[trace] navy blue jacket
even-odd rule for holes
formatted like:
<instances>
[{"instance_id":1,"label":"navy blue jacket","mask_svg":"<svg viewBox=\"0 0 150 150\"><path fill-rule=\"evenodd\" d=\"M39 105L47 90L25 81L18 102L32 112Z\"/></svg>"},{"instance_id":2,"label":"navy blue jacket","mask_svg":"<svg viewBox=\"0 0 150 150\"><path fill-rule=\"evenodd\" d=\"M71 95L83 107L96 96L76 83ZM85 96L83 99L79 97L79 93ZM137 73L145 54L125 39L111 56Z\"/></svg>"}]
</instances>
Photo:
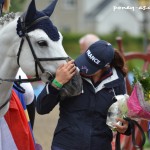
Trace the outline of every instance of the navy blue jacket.
<instances>
[{"instance_id":1,"label":"navy blue jacket","mask_svg":"<svg viewBox=\"0 0 150 150\"><path fill-rule=\"evenodd\" d=\"M106 124L107 113L109 108L114 102L113 98L115 94L117 95L126 93L124 79L122 73L113 68L113 74L109 77L105 79L95 88L92 83L89 79L83 79L83 93L78 96L73 97L60 101L59 96L59 91L50 85L47 85L43 90L37 99L37 112L40 114L46 114L50 112L58 102L60 106L60 117L55 131L53 140L52 145L59 147L65 150L111 150L112 132Z\"/></svg>"}]
</instances>

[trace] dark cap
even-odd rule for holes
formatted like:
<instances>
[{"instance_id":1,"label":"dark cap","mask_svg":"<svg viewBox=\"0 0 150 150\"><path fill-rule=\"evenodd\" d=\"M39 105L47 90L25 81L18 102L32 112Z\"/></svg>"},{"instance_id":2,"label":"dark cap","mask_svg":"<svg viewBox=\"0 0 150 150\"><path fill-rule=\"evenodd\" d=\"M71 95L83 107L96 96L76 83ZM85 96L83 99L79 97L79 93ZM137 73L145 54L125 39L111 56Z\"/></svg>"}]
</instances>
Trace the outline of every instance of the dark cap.
<instances>
[{"instance_id":1,"label":"dark cap","mask_svg":"<svg viewBox=\"0 0 150 150\"><path fill-rule=\"evenodd\" d=\"M97 72L98 70L103 69L103 68L111 63L114 57L114 49L111 44L106 41L102 40L100 40L96 42L89 47L86 52L81 55L80 56L76 58L75 62L76 66L80 69L80 72L85 74L87 75L91 75Z\"/></svg>"}]
</instances>

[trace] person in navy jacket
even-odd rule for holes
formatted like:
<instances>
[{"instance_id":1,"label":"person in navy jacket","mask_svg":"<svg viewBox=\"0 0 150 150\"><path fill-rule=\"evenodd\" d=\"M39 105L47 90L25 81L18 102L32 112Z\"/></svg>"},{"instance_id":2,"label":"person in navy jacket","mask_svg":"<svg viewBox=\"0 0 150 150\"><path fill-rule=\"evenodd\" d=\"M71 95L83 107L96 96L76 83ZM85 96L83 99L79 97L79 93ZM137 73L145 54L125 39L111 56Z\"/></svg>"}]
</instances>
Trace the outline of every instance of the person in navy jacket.
<instances>
[{"instance_id":1,"label":"person in navy jacket","mask_svg":"<svg viewBox=\"0 0 150 150\"><path fill-rule=\"evenodd\" d=\"M113 137L111 129L106 125L107 112L110 106L115 102L114 97L116 95L125 94L126 92L125 83L124 78L126 74L126 70L123 58L118 51L114 50L111 44L106 41L100 40L93 44L82 54L74 61L70 61L66 64L61 65L57 70L55 78L51 83L47 84L43 90L40 94L37 99L37 112L40 114L48 114L59 102L60 111L58 123L54 133L52 144L52 150L111 150L111 142ZM60 94L61 88L73 77L76 72L76 67L78 67L83 81L83 89L80 95L71 97L67 97L61 101ZM130 130L129 123L125 120L121 118L117 118L118 121L122 122L122 125L116 125L116 130L123 134L130 135Z\"/></svg>"}]
</instances>

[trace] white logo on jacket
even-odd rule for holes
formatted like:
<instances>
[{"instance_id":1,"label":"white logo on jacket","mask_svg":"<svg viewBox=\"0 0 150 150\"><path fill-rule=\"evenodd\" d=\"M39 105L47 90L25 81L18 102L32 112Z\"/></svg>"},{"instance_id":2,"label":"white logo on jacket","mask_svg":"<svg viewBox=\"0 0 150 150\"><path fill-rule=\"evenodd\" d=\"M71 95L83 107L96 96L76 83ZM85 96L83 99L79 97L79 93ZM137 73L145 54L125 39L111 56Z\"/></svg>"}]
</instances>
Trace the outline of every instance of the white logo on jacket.
<instances>
[{"instance_id":1,"label":"white logo on jacket","mask_svg":"<svg viewBox=\"0 0 150 150\"><path fill-rule=\"evenodd\" d=\"M93 56L90 50L87 50L87 53L86 51L88 58L89 56L89 60L90 58L94 63L99 64L100 63L100 59L99 61L95 56Z\"/></svg>"}]
</instances>

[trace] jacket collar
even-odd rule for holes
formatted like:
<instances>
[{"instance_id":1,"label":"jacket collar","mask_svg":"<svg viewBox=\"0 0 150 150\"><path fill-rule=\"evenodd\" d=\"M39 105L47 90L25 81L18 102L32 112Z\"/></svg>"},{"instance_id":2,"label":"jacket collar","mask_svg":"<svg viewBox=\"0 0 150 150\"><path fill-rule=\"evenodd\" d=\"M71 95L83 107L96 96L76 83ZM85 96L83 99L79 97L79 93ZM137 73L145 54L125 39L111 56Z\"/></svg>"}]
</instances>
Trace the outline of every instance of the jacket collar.
<instances>
[{"instance_id":1,"label":"jacket collar","mask_svg":"<svg viewBox=\"0 0 150 150\"><path fill-rule=\"evenodd\" d=\"M95 93L96 93L101 90L105 87L109 88L117 86L120 82L121 81L122 81L123 76L119 76L116 69L114 68L112 68L112 75L105 79L96 87L94 87L94 86L90 79L86 78L82 78L85 80L90 83L93 87L95 91Z\"/></svg>"}]
</instances>

